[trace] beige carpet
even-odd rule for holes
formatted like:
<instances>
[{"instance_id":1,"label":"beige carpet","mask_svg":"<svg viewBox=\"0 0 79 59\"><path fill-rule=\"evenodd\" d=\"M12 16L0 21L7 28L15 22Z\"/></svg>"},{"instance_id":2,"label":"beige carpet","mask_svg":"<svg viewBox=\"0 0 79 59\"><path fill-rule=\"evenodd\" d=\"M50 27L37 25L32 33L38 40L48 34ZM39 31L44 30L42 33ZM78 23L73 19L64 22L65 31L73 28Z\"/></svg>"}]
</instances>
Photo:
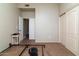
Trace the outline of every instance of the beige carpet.
<instances>
[{"instance_id":1,"label":"beige carpet","mask_svg":"<svg viewBox=\"0 0 79 59\"><path fill-rule=\"evenodd\" d=\"M1 53L0 52L0 56L17 56L22 52L25 47L26 46L14 46L12 47Z\"/></svg>"},{"instance_id":2,"label":"beige carpet","mask_svg":"<svg viewBox=\"0 0 79 59\"><path fill-rule=\"evenodd\" d=\"M59 43L49 43L45 44L46 46L44 49L44 56L74 56L74 54L67 49L62 45ZM42 50L41 46L31 46L28 48L26 49L22 55L23 56L29 56L28 51L29 48L31 47L35 47L38 48L38 55L41 56L42 56Z\"/></svg>"},{"instance_id":3,"label":"beige carpet","mask_svg":"<svg viewBox=\"0 0 79 59\"><path fill-rule=\"evenodd\" d=\"M37 44L35 45L40 44L45 44L46 47L44 49L44 56L75 56L72 52L65 48L62 44L58 43L36 43L33 41L30 40L26 41L28 40L24 40L20 43L23 44L28 44L26 43ZM17 56L22 52L25 47L26 46L15 46L11 47L11 48L7 50L2 53L0 53L1 56ZM34 47L38 48L38 55L41 56L42 56L42 47L40 46L29 46L29 47L25 49L25 50L22 54L22 56L29 56L28 51L29 48Z\"/></svg>"},{"instance_id":4,"label":"beige carpet","mask_svg":"<svg viewBox=\"0 0 79 59\"><path fill-rule=\"evenodd\" d=\"M50 56L74 56L74 54L64 47L62 44L58 43L52 43L50 44L49 42L47 45L46 43L46 47L45 50L47 55Z\"/></svg>"}]
</instances>

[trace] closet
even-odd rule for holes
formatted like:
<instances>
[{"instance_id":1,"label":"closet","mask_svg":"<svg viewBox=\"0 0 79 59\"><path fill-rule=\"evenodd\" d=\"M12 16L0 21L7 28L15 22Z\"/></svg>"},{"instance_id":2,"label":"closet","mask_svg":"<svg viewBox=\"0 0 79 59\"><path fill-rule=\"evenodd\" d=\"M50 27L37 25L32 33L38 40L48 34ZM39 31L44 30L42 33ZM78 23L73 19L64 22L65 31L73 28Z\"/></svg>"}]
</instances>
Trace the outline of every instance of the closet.
<instances>
[{"instance_id":1,"label":"closet","mask_svg":"<svg viewBox=\"0 0 79 59\"><path fill-rule=\"evenodd\" d=\"M68 49L76 55L79 55L79 23L78 25L79 21L79 6L76 7L71 10L70 10L60 17L60 39L62 44Z\"/></svg>"}]
</instances>

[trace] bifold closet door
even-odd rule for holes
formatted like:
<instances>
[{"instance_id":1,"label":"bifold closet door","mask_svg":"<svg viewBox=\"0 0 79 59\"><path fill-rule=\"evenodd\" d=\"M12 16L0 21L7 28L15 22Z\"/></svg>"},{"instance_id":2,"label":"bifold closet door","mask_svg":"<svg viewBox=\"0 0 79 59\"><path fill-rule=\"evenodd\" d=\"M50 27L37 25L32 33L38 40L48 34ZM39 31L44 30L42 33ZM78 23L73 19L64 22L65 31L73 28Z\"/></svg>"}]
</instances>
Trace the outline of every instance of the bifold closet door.
<instances>
[{"instance_id":1,"label":"bifold closet door","mask_svg":"<svg viewBox=\"0 0 79 59\"><path fill-rule=\"evenodd\" d=\"M74 8L71 10L67 12L66 11L66 15L65 13L64 15L60 17L60 36L61 42L65 47L71 51L76 55L79 55L79 33L78 35L79 31L78 28L79 30L79 23L78 25L79 21L79 6L75 8Z\"/></svg>"},{"instance_id":2,"label":"bifold closet door","mask_svg":"<svg viewBox=\"0 0 79 59\"><path fill-rule=\"evenodd\" d=\"M78 19L78 8L75 8L66 13L66 19L67 23L66 21L67 34L66 45L67 48L75 54L77 55L78 53L78 44L77 31L78 27L77 29L78 23L77 25Z\"/></svg>"}]
</instances>

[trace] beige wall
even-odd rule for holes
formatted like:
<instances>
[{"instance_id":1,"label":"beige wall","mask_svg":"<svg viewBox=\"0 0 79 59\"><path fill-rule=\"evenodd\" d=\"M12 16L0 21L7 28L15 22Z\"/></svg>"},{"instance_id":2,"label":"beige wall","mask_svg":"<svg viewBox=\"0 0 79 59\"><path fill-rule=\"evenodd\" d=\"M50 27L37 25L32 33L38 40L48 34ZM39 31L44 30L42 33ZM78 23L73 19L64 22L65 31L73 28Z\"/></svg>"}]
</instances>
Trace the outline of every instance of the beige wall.
<instances>
[{"instance_id":1,"label":"beige wall","mask_svg":"<svg viewBox=\"0 0 79 59\"><path fill-rule=\"evenodd\" d=\"M37 40L35 41L40 42L59 42L59 37L58 32L59 34L58 30L59 32L59 18L58 13L59 15L58 10L58 5L56 4L40 4L36 10L36 38Z\"/></svg>"},{"instance_id":2,"label":"beige wall","mask_svg":"<svg viewBox=\"0 0 79 59\"><path fill-rule=\"evenodd\" d=\"M18 24L18 17L19 19L18 14L18 9L16 8L16 4L1 4L0 2L0 52L8 47L10 42L11 42L11 35L12 33L17 32Z\"/></svg>"},{"instance_id":3,"label":"beige wall","mask_svg":"<svg viewBox=\"0 0 79 59\"><path fill-rule=\"evenodd\" d=\"M33 11L22 11L22 17L25 18L35 18L35 12Z\"/></svg>"},{"instance_id":4,"label":"beige wall","mask_svg":"<svg viewBox=\"0 0 79 59\"><path fill-rule=\"evenodd\" d=\"M16 7L21 8L35 8L35 29L36 33L35 31L36 37L35 35L36 39L36 42L59 42L59 15L58 17L59 11L58 13L59 9L58 11L58 5L56 4L30 4L30 7L25 7L24 4L18 4L18 6Z\"/></svg>"}]
</instances>

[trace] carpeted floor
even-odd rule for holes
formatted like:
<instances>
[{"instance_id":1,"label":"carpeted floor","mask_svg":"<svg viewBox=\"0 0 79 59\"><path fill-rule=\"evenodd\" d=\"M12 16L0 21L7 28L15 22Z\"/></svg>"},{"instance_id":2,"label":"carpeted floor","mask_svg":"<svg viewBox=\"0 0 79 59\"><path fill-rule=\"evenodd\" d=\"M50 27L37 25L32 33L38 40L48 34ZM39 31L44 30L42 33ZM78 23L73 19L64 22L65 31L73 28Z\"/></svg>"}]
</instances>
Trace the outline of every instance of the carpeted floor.
<instances>
[{"instance_id":1,"label":"carpeted floor","mask_svg":"<svg viewBox=\"0 0 79 59\"><path fill-rule=\"evenodd\" d=\"M46 46L44 49L44 56L74 56L74 54L67 49L62 45L59 43L49 43L45 44ZM23 56L27 56L25 55L29 56L28 51L28 49L31 47L35 47L38 48L38 55L41 56L42 56L42 47L40 46L29 46L29 48L27 48L22 55Z\"/></svg>"},{"instance_id":2,"label":"carpeted floor","mask_svg":"<svg viewBox=\"0 0 79 59\"><path fill-rule=\"evenodd\" d=\"M26 46L14 46L10 48L1 53L0 52L0 56L18 56L25 47Z\"/></svg>"},{"instance_id":3,"label":"carpeted floor","mask_svg":"<svg viewBox=\"0 0 79 59\"><path fill-rule=\"evenodd\" d=\"M45 44L45 48L43 48L44 52L43 50L44 53L44 56L76 56L74 54L67 49L60 43L35 43L35 41L33 40L24 40L19 44L28 44L26 43L34 44ZM0 53L1 56L17 56L22 52L25 47L26 46L14 46L10 48L2 53ZM24 52L23 52L21 56L29 56L28 51L29 48L34 47L38 48L38 56L42 56L42 47L40 46L28 46L30 47L26 48Z\"/></svg>"}]
</instances>

